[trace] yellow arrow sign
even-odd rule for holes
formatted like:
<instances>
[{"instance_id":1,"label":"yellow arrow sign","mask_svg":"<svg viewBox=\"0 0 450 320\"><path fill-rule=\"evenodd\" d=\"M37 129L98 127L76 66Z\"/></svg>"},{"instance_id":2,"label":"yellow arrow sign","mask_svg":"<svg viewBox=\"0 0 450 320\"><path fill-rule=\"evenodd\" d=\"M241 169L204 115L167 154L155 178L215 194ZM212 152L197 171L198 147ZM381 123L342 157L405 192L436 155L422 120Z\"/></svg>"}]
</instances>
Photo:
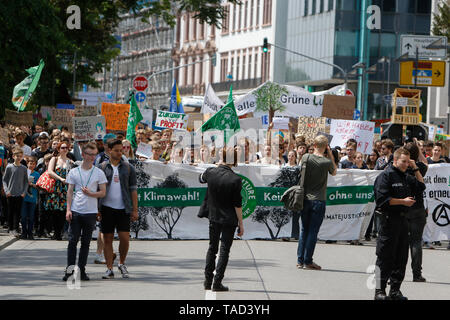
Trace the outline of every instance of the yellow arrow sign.
<instances>
[{"instance_id":1,"label":"yellow arrow sign","mask_svg":"<svg viewBox=\"0 0 450 320\"><path fill-rule=\"evenodd\" d=\"M400 62L400 86L415 86L415 81L416 75L417 73L417 87L427 87L431 86L436 87L444 87L445 83L446 61L441 61L419 60L416 68L415 65L415 61Z\"/></svg>"}]
</instances>

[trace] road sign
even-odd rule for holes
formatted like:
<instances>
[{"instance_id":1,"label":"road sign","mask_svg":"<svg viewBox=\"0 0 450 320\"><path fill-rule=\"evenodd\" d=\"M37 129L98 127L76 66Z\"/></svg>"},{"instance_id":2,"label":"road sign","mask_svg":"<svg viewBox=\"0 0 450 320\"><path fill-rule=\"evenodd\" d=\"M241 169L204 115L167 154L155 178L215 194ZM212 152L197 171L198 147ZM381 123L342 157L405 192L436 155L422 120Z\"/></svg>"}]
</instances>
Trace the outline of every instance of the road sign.
<instances>
[{"instance_id":1,"label":"road sign","mask_svg":"<svg viewBox=\"0 0 450 320\"><path fill-rule=\"evenodd\" d=\"M136 102L144 102L146 100L146 96L144 92L137 92L135 96L136 100Z\"/></svg>"},{"instance_id":2,"label":"road sign","mask_svg":"<svg viewBox=\"0 0 450 320\"><path fill-rule=\"evenodd\" d=\"M435 87L445 87L445 80L446 62L442 61L418 60L417 72L416 70L414 61L400 62L400 86L414 86L415 82L416 75L417 73L417 86L424 87L432 86Z\"/></svg>"},{"instance_id":3,"label":"road sign","mask_svg":"<svg viewBox=\"0 0 450 320\"><path fill-rule=\"evenodd\" d=\"M418 48L419 59L430 58L446 58L447 54L447 49L426 49L426 47L436 41L441 40L440 45L447 45L447 38L444 36L432 36L410 35L401 35L400 45L401 51L401 55L407 54L412 57L416 57L416 48Z\"/></svg>"},{"instance_id":4,"label":"road sign","mask_svg":"<svg viewBox=\"0 0 450 320\"><path fill-rule=\"evenodd\" d=\"M353 120L360 120L361 116L361 112L359 110L355 109L353 117Z\"/></svg>"},{"instance_id":5,"label":"road sign","mask_svg":"<svg viewBox=\"0 0 450 320\"><path fill-rule=\"evenodd\" d=\"M142 76L138 76L133 79L133 88L137 90L138 91L144 91L147 89L148 85L148 80L146 77Z\"/></svg>"}]
</instances>

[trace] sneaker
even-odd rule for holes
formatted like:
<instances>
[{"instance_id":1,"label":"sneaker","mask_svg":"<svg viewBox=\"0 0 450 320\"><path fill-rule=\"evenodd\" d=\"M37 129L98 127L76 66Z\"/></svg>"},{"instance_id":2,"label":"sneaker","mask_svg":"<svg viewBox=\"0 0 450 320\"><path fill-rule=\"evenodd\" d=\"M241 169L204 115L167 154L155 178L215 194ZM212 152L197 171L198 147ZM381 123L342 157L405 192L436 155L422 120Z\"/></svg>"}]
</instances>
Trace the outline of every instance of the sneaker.
<instances>
[{"instance_id":1,"label":"sneaker","mask_svg":"<svg viewBox=\"0 0 450 320\"><path fill-rule=\"evenodd\" d=\"M105 275L102 276L102 279L112 279L114 278L114 274L112 270L108 269L107 270L105 274Z\"/></svg>"},{"instance_id":2,"label":"sneaker","mask_svg":"<svg viewBox=\"0 0 450 320\"><path fill-rule=\"evenodd\" d=\"M390 290L389 297L392 299L390 300L405 301L409 299L403 295L400 290Z\"/></svg>"},{"instance_id":3,"label":"sneaker","mask_svg":"<svg viewBox=\"0 0 450 320\"><path fill-rule=\"evenodd\" d=\"M229 288L220 283L214 283L212 287L212 291L215 292L222 292L229 291Z\"/></svg>"},{"instance_id":4,"label":"sneaker","mask_svg":"<svg viewBox=\"0 0 450 320\"><path fill-rule=\"evenodd\" d=\"M80 280L85 281L89 281L90 279L88 275L85 270L81 270L80 273L81 273Z\"/></svg>"},{"instance_id":5,"label":"sneaker","mask_svg":"<svg viewBox=\"0 0 450 320\"><path fill-rule=\"evenodd\" d=\"M421 276L413 277L413 282L426 282L426 280L423 276L419 275Z\"/></svg>"},{"instance_id":6,"label":"sneaker","mask_svg":"<svg viewBox=\"0 0 450 320\"><path fill-rule=\"evenodd\" d=\"M313 263L307 265L306 264L304 268L310 270L321 270L322 268L320 266L313 262Z\"/></svg>"},{"instance_id":7,"label":"sneaker","mask_svg":"<svg viewBox=\"0 0 450 320\"><path fill-rule=\"evenodd\" d=\"M304 264L300 263L297 263L296 265L297 269L303 269L304 268Z\"/></svg>"},{"instance_id":8,"label":"sneaker","mask_svg":"<svg viewBox=\"0 0 450 320\"><path fill-rule=\"evenodd\" d=\"M74 271L69 272L65 271L64 278L63 276L62 281L64 281L64 282L68 281L69 278L73 275Z\"/></svg>"},{"instance_id":9,"label":"sneaker","mask_svg":"<svg viewBox=\"0 0 450 320\"><path fill-rule=\"evenodd\" d=\"M96 254L96 256L94 262L96 264L106 264L106 263L105 259L103 255Z\"/></svg>"},{"instance_id":10,"label":"sneaker","mask_svg":"<svg viewBox=\"0 0 450 320\"><path fill-rule=\"evenodd\" d=\"M127 270L127 267L123 264L119 264L118 266L118 270L119 269L121 273L123 278L129 278L129 274Z\"/></svg>"}]
</instances>

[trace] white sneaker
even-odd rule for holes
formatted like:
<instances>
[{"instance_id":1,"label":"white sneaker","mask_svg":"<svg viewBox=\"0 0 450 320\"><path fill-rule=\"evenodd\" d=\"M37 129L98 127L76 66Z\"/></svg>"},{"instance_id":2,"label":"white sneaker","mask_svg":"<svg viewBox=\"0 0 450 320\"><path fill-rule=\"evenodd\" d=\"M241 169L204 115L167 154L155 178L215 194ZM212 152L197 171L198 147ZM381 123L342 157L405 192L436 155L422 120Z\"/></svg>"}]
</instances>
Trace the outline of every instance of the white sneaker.
<instances>
[{"instance_id":1,"label":"white sneaker","mask_svg":"<svg viewBox=\"0 0 450 320\"><path fill-rule=\"evenodd\" d=\"M129 278L129 274L127 270L127 267L123 264L118 264L118 269L119 269L121 273L123 278Z\"/></svg>"},{"instance_id":2,"label":"white sneaker","mask_svg":"<svg viewBox=\"0 0 450 320\"><path fill-rule=\"evenodd\" d=\"M96 257L94 261L95 264L106 264L106 261L103 255L96 254Z\"/></svg>"},{"instance_id":3,"label":"white sneaker","mask_svg":"<svg viewBox=\"0 0 450 320\"><path fill-rule=\"evenodd\" d=\"M108 269L107 270L105 274L105 275L102 276L102 279L112 279L114 278L114 274L112 270Z\"/></svg>"}]
</instances>

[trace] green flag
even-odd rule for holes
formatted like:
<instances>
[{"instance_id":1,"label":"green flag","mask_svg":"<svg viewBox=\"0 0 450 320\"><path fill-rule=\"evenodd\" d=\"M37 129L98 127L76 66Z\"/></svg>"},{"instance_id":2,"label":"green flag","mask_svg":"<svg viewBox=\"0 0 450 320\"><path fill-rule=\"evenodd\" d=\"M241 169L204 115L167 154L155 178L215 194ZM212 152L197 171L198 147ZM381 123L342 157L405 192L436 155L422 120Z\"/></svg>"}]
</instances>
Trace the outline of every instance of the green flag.
<instances>
[{"instance_id":1,"label":"green flag","mask_svg":"<svg viewBox=\"0 0 450 320\"><path fill-rule=\"evenodd\" d=\"M126 139L130 141L133 148L137 148L135 132L135 129L138 123L142 120L143 120L143 117L138 107L135 99L134 94L131 97L129 114L128 118L127 129Z\"/></svg>"},{"instance_id":2,"label":"green flag","mask_svg":"<svg viewBox=\"0 0 450 320\"><path fill-rule=\"evenodd\" d=\"M233 102L232 91L232 85L230 85L230 89L228 98L227 103L227 104L231 102Z\"/></svg>"},{"instance_id":3,"label":"green flag","mask_svg":"<svg viewBox=\"0 0 450 320\"><path fill-rule=\"evenodd\" d=\"M239 120L233 101L227 103L223 108L216 113L206 122L202 125L201 130L203 132L210 130L219 130L224 131L224 139L226 144L230 137L240 130Z\"/></svg>"},{"instance_id":4,"label":"green flag","mask_svg":"<svg viewBox=\"0 0 450 320\"><path fill-rule=\"evenodd\" d=\"M32 67L26 70L30 74L24 80L14 87L13 93L12 100L13 105L19 110L17 111L23 111L26 107L31 98L33 93L37 87L41 74L43 68L45 64L42 58L38 66Z\"/></svg>"}]
</instances>

